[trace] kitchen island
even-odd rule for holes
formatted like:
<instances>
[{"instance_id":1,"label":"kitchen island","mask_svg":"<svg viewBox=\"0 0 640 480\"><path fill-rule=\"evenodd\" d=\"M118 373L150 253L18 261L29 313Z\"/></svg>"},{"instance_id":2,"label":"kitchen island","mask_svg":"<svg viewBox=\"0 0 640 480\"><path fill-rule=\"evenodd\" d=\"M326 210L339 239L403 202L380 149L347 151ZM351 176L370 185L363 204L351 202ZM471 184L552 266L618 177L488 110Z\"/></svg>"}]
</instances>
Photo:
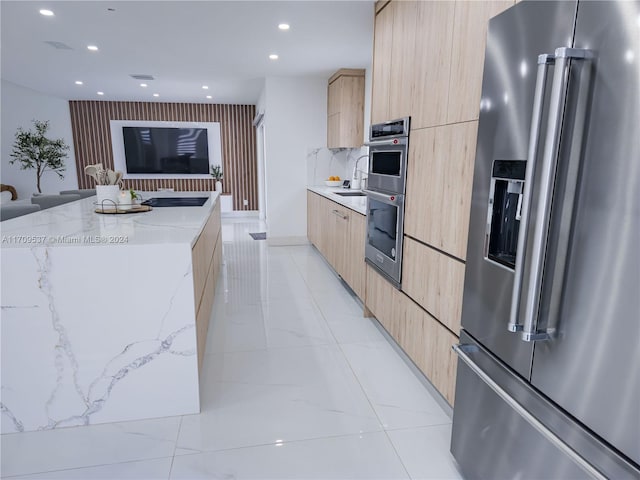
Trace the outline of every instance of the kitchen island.
<instances>
[{"instance_id":1,"label":"kitchen island","mask_svg":"<svg viewBox=\"0 0 640 480\"><path fill-rule=\"evenodd\" d=\"M199 363L202 359L216 280L221 261L220 206L216 192L145 193L145 197L190 196L208 197L203 206L155 208L150 212L113 215L95 213L95 196L1 223L1 305L2 433L199 413Z\"/></svg>"}]
</instances>

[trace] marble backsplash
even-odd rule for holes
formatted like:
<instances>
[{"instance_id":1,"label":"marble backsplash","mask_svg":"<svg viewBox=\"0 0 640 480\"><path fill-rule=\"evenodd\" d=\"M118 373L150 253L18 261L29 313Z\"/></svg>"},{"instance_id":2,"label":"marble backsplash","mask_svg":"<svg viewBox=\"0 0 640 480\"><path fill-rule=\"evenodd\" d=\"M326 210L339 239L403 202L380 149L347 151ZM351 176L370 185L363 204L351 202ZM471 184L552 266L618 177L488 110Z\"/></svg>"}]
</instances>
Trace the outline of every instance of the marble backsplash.
<instances>
[{"instance_id":1,"label":"marble backsplash","mask_svg":"<svg viewBox=\"0 0 640 480\"><path fill-rule=\"evenodd\" d=\"M307 185L324 185L324 181L330 176L340 176L341 179L351 179L356 161L360 157L364 155L368 155L368 147L363 147L359 148L346 148L336 149L320 148L310 149L307 154ZM364 172L368 170L368 158L361 158L358 163L358 169Z\"/></svg>"}]
</instances>

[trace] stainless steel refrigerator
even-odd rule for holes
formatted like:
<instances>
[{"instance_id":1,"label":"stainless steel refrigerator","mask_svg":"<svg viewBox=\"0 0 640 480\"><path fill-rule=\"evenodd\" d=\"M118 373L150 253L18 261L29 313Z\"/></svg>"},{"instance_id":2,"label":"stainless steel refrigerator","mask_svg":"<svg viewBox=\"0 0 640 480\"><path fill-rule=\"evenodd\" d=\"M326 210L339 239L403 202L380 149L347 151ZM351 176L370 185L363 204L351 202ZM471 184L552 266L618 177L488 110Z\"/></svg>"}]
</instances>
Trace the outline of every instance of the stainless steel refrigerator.
<instances>
[{"instance_id":1,"label":"stainless steel refrigerator","mask_svg":"<svg viewBox=\"0 0 640 480\"><path fill-rule=\"evenodd\" d=\"M490 21L485 60L474 178L460 340L451 450L465 478L507 479L640 478L640 1L523 1Z\"/></svg>"}]
</instances>

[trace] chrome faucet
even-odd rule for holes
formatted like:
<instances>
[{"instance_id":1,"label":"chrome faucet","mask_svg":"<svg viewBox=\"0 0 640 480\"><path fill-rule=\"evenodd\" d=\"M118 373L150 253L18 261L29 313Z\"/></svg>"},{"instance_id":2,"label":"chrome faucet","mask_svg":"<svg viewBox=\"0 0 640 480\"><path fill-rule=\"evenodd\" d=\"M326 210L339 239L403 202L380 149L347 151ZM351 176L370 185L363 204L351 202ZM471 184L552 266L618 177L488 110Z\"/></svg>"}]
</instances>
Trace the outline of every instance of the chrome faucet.
<instances>
[{"instance_id":1,"label":"chrome faucet","mask_svg":"<svg viewBox=\"0 0 640 480\"><path fill-rule=\"evenodd\" d=\"M357 172L364 173L362 170L358 170L358 162L363 158L368 158L370 154L365 154L367 155L362 155L356 159L352 176L352 179L360 179L360 175L359 177Z\"/></svg>"}]
</instances>

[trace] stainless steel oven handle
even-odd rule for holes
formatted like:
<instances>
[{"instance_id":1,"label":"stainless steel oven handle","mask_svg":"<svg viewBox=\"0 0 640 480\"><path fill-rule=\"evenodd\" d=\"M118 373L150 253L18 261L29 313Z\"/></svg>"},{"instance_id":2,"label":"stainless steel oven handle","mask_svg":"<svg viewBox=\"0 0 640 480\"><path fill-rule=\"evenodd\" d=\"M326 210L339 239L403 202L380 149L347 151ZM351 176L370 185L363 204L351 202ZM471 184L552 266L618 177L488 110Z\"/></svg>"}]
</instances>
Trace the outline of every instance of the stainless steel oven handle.
<instances>
[{"instance_id":1,"label":"stainless steel oven handle","mask_svg":"<svg viewBox=\"0 0 640 480\"><path fill-rule=\"evenodd\" d=\"M560 147L563 116L569 79L569 71L570 59L584 59L589 58L590 54L588 50L563 47L555 50L556 64L554 72L550 103L550 107L540 179L541 184L536 216L532 238L531 263L525 305L524 325L521 339L527 342L539 340L547 340L551 338L548 331L538 331L538 319L549 225L549 221L555 183L555 176L558 157Z\"/></svg>"},{"instance_id":2,"label":"stainless steel oven handle","mask_svg":"<svg viewBox=\"0 0 640 480\"><path fill-rule=\"evenodd\" d=\"M394 138L386 140L381 140L365 142L364 145L372 147L379 146L392 146L396 145L398 146L402 146L406 144L406 137L399 138Z\"/></svg>"},{"instance_id":3,"label":"stainless steel oven handle","mask_svg":"<svg viewBox=\"0 0 640 480\"><path fill-rule=\"evenodd\" d=\"M546 78L549 65L553 65L555 60L553 55L543 54L538 56L538 67L532 114L523 194L520 199L521 203L521 215L517 245L510 315L507 329L512 332L523 331L523 325L519 320L520 301L524 271L524 262L527 240L531 200L533 189L533 182L536 166L544 100L546 88Z\"/></svg>"},{"instance_id":4,"label":"stainless steel oven handle","mask_svg":"<svg viewBox=\"0 0 640 480\"><path fill-rule=\"evenodd\" d=\"M564 453L581 468L593 478L603 480L607 478L590 464L574 450L564 442L552 431L534 416L496 382L479 366L469 356L465 351L473 348L477 349L478 347L474 345L464 344L454 345L451 347L463 363L464 363L489 387L519 415L560 450Z\"/></svg>"},{"instance_id":5,"label":"stainless steel oven handle","mask_svg":"<svg viewBox=\"0 0 640 480\"><path fill-rule=\"evenodd\" d=\"M389 204L394 205L398 205L403 198L403 194L386 194L370 190L364 189L363 192L366 196L378 201Z\"/></svg>"}]
</instances>

